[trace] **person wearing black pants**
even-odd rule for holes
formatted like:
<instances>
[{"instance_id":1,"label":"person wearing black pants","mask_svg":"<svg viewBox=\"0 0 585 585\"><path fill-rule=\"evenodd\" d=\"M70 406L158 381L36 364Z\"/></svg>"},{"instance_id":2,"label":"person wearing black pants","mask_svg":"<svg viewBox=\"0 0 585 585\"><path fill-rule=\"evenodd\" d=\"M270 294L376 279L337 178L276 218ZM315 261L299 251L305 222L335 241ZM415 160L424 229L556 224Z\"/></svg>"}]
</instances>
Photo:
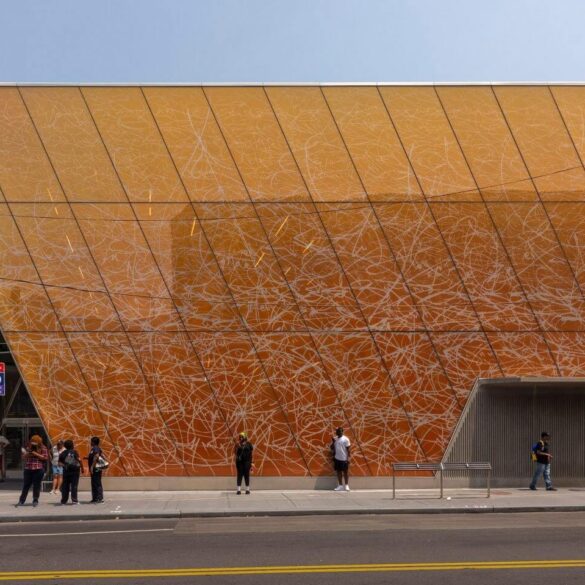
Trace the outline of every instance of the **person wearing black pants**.
<instances>
[{"instance_id":1,"label":"person wearing black pants","mask_svg":"<svg viewBox=\"0 0 585 585\"><path fill-rule=\"evenodd\" d=\"M242 479L244 480L246 487L246 494L250 495L250 472L253 465L252 461L253 445L248 440L246 433L242 432L239 436L239 442L236 446L235 451L237 475L237 495L241 495L241 489Z\"/></svg>"},{"instance_id":2,"label":"person wearing black pants","mask_svg":"<svg viewBox=\"0 0 585 585\"><path fill-rule=\"evenodd\" d=\"M99 437L91 437L91 448L88 457L88 465L91 478L91 484L92 498L91 503L103 503L102 468L98 466L99 459L103 457L103 453L100 447L99 448L100 441Z\"/></svg>"},{"instance_id":3,"label":"person wearing black pants","mask_svg":"<svg viewBox=\"0 0 585 585\"><path fill-rule=\"evenodd\" d=\"M61 505L67 504L71 492L71 499L73 504L78 504L78 487L80 475L83 471L83 465L78 453L74 448L74 444L72 440L68 440L64 442L65 450L59 455L59 464L64 468L63 477L63 482L61 488L62 497L61 498Z\"/></svg>"},{"instance_id":4,"label":"person wearing black pants","mask_svg":"<svg viewBox=\"0 0 585 585\"><path fill-rule=\"evenodd\" d=\"M33 434L26 448L22 448L24 463L23 486L19 501L15 506L21 506L25 504L31 485L33 488L33 507L37 507L40 495L41 485L45 472L45 465L49 458L49 454L47 449L43 444L42 437Z\"/></svg>"}]
</instances>

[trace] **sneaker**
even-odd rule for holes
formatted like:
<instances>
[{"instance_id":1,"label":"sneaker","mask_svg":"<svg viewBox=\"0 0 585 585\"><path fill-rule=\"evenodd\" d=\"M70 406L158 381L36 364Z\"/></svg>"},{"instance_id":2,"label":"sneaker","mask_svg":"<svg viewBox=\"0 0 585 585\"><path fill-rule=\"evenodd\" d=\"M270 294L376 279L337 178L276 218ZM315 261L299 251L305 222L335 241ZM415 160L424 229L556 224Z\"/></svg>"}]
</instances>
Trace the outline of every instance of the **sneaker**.
<instances>
[{"instance_id":1,"label":"sneaker","mask_svg":"<svg viewBox=\"0 0 585 585\"><path fill-rule=\"evenodd\" d=\"M16 503L14 506L15 508L19 507L24 506L24 503L20 502Z\"/></svg>"},{"instance_id":2,"label":"sneaker","mask_svg":"<svg viewBox=\"0 0 585 585\"><path fill-rule=\"evenodd\" d=\"M37 507L38 505L38 501L33 501L32 505L33 507Z\"/></svg>"},{"instance_id":3,"label":"sneaker","mask_svg":"<svg viewBox=\"0 0 585 585\"><path fill-rule=\"evenodd\" d=\"M345 485L345 491L347 491L347 492L351 491L349 485Z\"/></svg>"},{"instance_id":4,"label":"sneaker","mask_svg":"<svg viewBox=\"0 0 585 585\"><path fill-rule=\"evenodd\" d=\"M535 491L538 489L534 486L529 486L529 488L531 491Z\"/></svg>"},{"instance_id":5,"label":"sneaker","mask_svg":"<svg viewBox=\"0 0 585 585\"><path fill-rule=\"evenodd\" d=\"M250 489L246 489L245 493L246 495L250 495L251 492Z\"/></svg>"},{"instance_id":6,"label":"sneaker","mask_svg":"<svg viewBox=\"0 0 585 585\"><path fill-rule=\"evenodd\" d=\"M78 505L80 504L79 501L72 501L72 505Z\"/></svg>"},{"instance_id":7,"label":"sneaker","mask_svg":"<svg viewBox=\"0 0 585 585\"><path fill-rule=\"evenodd\" d=\"M345 491L345 489L343 485L338 485L335 489L334 487L334 491Z\"/></svg>"},{"instance_id":8,"label":"sneaker","mask_svg":"<svg viewBox=\"0 0 585 585\"><path fill-rule=\"evenodd\" d=\"M236 495L241 495L241 491L242 490L238 489L237 488Z\"/></svg>"},{"instance_id":9,"label":"sneaker","mask_svg":"<svg viewBox=\"0 0 585 585\"><path fill-rule=\"evenodd\" d=\"M547 489L546 487L546 491L558 491L557 488L552 487L548 487Z\"/></svg>"}]
</instances>

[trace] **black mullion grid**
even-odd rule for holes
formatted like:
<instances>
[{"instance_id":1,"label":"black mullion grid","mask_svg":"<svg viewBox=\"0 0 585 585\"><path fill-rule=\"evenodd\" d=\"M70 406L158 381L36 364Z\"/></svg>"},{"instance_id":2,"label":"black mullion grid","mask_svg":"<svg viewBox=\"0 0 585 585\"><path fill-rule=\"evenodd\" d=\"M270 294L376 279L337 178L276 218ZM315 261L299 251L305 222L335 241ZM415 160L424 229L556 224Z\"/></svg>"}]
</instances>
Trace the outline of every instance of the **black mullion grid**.
<instances>
[{"instance_id":1,"label":"black mullion grid","mask_svg":"<svg viewBox=\"0 0 585 585\"><path fill-rule=\"evenodd\" d=\"M293 151L272 103L266 89L264 88L265 95L281 132L288 149L307 192L311 200L313 207L328 241L341 272L345 280L360 314L363 320L381 364L386 373L388 379L405 415L414 437L423 456L428 460L427 456L413 424L410 415L404 407L404 402L393 377L388 367L363 311L340 258L335 248L331 237L322 218L310 189L301 170L296 157Z\"/></svg>"},{"instance_id":2,"label":"black mullion grid","mask_svg":"<svg viewBox=\"0 0 585 585\"><path fill-rule=\"evenodd\" d=\"M232 290L228 283L215 252L213 248L194 205L189 195L189 192L185 184L160 128L157 120L152 111L150 104L142 87L140 89L154 124L156 126L158 133L185 193L187 199L213 257L241 323L252 347L255 356L270 387L277 405L282 414L309 475L312 476L311 471L299 443L296 435L288 419L287 413L284 409L281 403L262 359L261 359L251 332L239 308ZM247 193L247 188L240 174L240 179ZM239 170L236 165L236 169L239 174Z\"/></svg>"},{"instance_id":3,"label":"black mullion grid","mask_svg":"<svg viewBox=\"0 0 585 585\"><path fill-rule=\"evenodd\" d=\"M209 108L214 118L215 123L221 135L242 183L245 189L257 219L281 274L301 319L306 328L306 334L308 334L312 345L321 364L324 375L334 392L337 400L338 405L349 426L349 428L353 430L351 422L340 400L337 390L330 377L317 344L304 316L298 301L290 283L287 278L279 258L270 240L269 236L245 181L221 127L204 88L202 90ZM361 443L356 439L364 460L368 469L371 472L368 461L361 449ZM355 433L353 437L358 437Z\"/></svg>"},{"instance_id":4,"label":"black mullion grid","mask_svg":"<svg viewBox=\"0 0 585 585\"><path fill-rule=\"evenodd\" d=\"M525 158L521 150L493 86L489 86L493 95L511 136L528 175L538 197L539 202L547 219L558 246L569 269L573 277L574 282L583 300L585 300L585 295L579 283L574 270L567 256L551 218L534 179L530 171ZM557 110L566 129L567 129L564 119L553 95L553 101L557 107ZM570 133L567 131L569 138L573 144L579 160L583 163L575 146ZM544 332L543 337L548 348L548 341ZM547 86L550 90L550 86ZM559 376L561 375L559 370Z\"/></svg>"},{"instance_id":5,"label":"black mullion grid","mask_svg":"<svg viewBox=\"0 0 585 585\"><path fill-rule=\"evenodd\" d=\"M459 398L452 385L450 377L448 376L434 342L417 304L412 294L411 290L403 273L380 221L374 206L348 147L335 118L322 88L321 92L326 105L327 105L330 115L348 155L360 183L380 228L381 231L394 259L396 265L411 297L413 304L425 329L426 333L438 363L459 406L463 409L463 405L460 403ZM419 183L419 187L423 193L422 188Z\"/></svg>"},{"instance_id":6,"label":"black mullion grid","mask_svg":"<svg viewBox=\"0 0 585 585\"><path fill-rule=\"evenodd\" d=\"M458 278L472 309L480 328L480 332L483 333L485 339L493 355L500 372L504 375L502 368L490 342L482 322L464 282L462 276L449 248L437 221L429 200L423 188L420 180L401 137L387 105L378 86L377 90L384 108L397 137L420 190L424 197L424 201L435 224L438 232L451 261Z\"/></svg>"},{"instance_id":7,"label":"black mullion grid","mask_svg":"<svg viewBox=\"0 0 585 585\"><path fill-rule=\"evenodd\" d=\"M434 90L453 135L458 145L460 151L480 196L494 230L502 248L514 273L516 280L535 321L541 333L552 361L560 377L560 369L544 334L544 330L534 310L526 292L519 278L518 274L505 245L491 211L484 197L481 189L472 170L469 162L445 108L445 107L435 86ZM497 358L492 346L488 339L492 351ZM498 362L503 376L504 374L499 362Z\"/></svg>"},{"instance_id":8,"label":"black mullion grid","mask_svg":"<svg viewBox=\"0 0 585 585\"><path fill-rule=\"evenodd\" d=\"M73 216L75 223L90 256L112 306L134 357L142 375L144 381L152 396L161 420L175 447L177 449L176 441L174 435L170 429L166 420L162 413L157 397L144 371L142 363L138 357L127 330L113 301L107 286L99 268L72 206L66 191L42 138L22 93L20 88L18 88L20 97L30 119L33 127L42 147L47 160L60 187L65 198L65 202ZM189 474L183 461L180 462L185 472L188 476ZM108 332L104 332L108 336Z\"/></svg>"},{"instance_id":9,"label":"black mullion grid","mask_svg":"<svg viewBox=\"0 0 585 585\"><path fill-rule=\"evenodd\" d=\"M105 421L83 370L73 349L58 313L50 296L47 291L47 288L42 277L20 227L13 213L9 203L6 203L12 219L30 259L39 280L40 285L44 291L48 302L55 316L55 320L59 324L60 330L85 384L91 401L102 422L105 433L118 457L118 460L121 465L124 472L127 476L127 470L117 444L113 439L108 426ZM0 193L4 192L0 184ZM15 358L15 364L18 359Z\"/></svg>"},{"instance_id":10,"label":"black mullion grid","mask_svg":"<svg viewBox=\"0 0 585 585\"><path fill-rule=\"evenodd\" d=\"M216 402L218 409L222 416L225 425L230 435L234 435L220 406L206 371L201 360L194 347L191 339L186 329L180 313L174 299L171 294L155 256L145 235L123 182L114 163L89 106L83 93L82 88L78 88L82 99L98 135L118 181L133 215L151 255L154 263L169 295L170 300L184 329L179 332L184 334L192 347L198 362L204 375L206 382ZM188 475L186 464L182 461L185 471ZM133 343L129 342L134 352Z\"/></svg>"}]
</instances>

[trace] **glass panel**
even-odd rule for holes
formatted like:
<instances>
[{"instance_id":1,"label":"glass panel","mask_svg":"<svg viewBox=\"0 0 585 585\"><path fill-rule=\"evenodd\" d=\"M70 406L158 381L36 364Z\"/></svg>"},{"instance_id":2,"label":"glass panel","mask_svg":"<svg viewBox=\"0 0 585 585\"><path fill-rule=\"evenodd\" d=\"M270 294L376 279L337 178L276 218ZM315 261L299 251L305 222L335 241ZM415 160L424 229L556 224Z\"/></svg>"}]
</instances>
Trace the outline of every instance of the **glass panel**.
<instances>
[{"instance_id":1,"label":"glass panel","mask_svg":"<svg viewBox=\"0 0 585 585\"><path fill-rule=\"evenodd\" d=\"M422 200L422 195L414 174L390 120L379 93L375 87L324 87L323 91L345 142L368 193L369 198L374 201L405 200Z\"/></svg>"},{"instance_id":2,"label":"glass panel","mask_svg":"<svg viewBox=\"0 0 585 585\"><path fill-rule=\"evenodd\" d=\"M336 388L340 402L346 415L351 422L351 427L346 433L356 438L368 464L369 471L375 476L392 474L392 461L420 461L425 459L413 429L399 397L395 391L369 333L348 334L333 333L315 335L318 349L327 370Z\"/></svg>"},{"instance_id":3,"label":"glass panel","mask_svg":"<svg viewBox=\"0 0 585 585\"><path fill-rule=\"evenodd\" d=\"M569 377L583 377L585 374L585 353L582 351L585 346L585 334L582 332L555 332L553 333L547 333L545 337L551 350L555 360L559 367L562 376Z\"/></svg>"},{"instance_id":4,"label":"glass panel","mask_svg":"<svg viewBox=\"0 0 585 585\"><path fill-rule=\"evenodd\" d=\"M243 328L232 298L198 220L191 205L175 204L160 204L156 205L136 204L134 207L151 250L169 288L185 327L191 330L235 330Z\"/></svg>"},{"instance_id":5,"label":"glass panel","mask_svg":"<svg viewBox=\"0 0 585 585\"><path fill-rule=\"evenodd\" d=\"M189 333L195 347L201 358L211 385L215 390L220 408L225 412L228 426L234 433L247 432L250 440L254 445L254 464L258 475L277 476L301 476L309 474L307 468L283 411L272 388L266 379L247 334L233 333L207 334L203 333Z\"/></svg>"},{"instance_id":6,"label":"glass panel","mask_svg":"<svg viewBox=\"0 0 585 585\"><path fill-rule=\"evenodd\" d=\"M59 204L55 205L43 204L32 205L20 204L12 204L11 208L31 255L44 283L48 285L94 290L104 290L103 284L81 233L67 205Z\"/></svg>"},{"instance_id":7,"label":"glass panel","mask_svg":"<svg viewBox=\"0 0 585 585\"><path fill-rule=\"evenodd\" d=\"M488 333L488 337L506 377L513 376L559 376L542 334L534 333Z\"/></svg>"},{"instance_id":8,"label":"glass panel","mask_svg":"<svg viewBox=\"0 0 585 585\"><path fill-rule=\"evenodd\" d=\"M31 282L39 282L39 279L28 252L21 237L16 224L6 204L0 204L0 278L12 280L23 280Z\"/></svg>"},{"instance_id":9,"label":"glass panel","mask_svg":"<svg viewBox=\"0 0 585 585\"><path fill-rule=\"evenodd\" d=\"M69 333L68 338L110 434L123 456L127 474L137 476L184 475L185 471L172 438L165 425L153 392L146 382L133 351L124 334L112 333Z\"/></svg>"},{"instance_id":10,"label":"glass panel","mask_svg":"<svg viewBox=\"0 0 585 585\"><path fill-rule=\"evenodd\" d=\"M61 438L72 438L83 454L89 437L96 435L102 439L102 446L111 464L108 475L125 475L124 459L112 444L111 437L104 426L104 420L99 412L76 363L65 338L62 333L28 333L24 334L8 333L6 336L14 356L16 356L19 368L36 407L53 442Z\"/></svg>"},{"instance_id":11,"label":"glass panel","mask_svg":"<svg viewBox=\"0 0 585 585\"><path fill-rule=\"evenodd\" d=\"M548 203L546 208L552 224L560 241L563 251L566 255L576 279L582 290L585 290L585 259L584 255L585 245L585 203Z\"/></svg>"},{"instance_id":12,"label":"glass panel","mask_svg":"<svg viewBox=\"0 0 585 585\"><path fill-rule=\"evenodd\" d=\"M433 87L380 87L381 93L403 143L426 196L453 199L471 200L480 198L475 191L476 187Z\"/></svg>"},{"instance_id":13,"label":"glass panel","mask_svg":"<svg viewBox=\"0 0 585 585\"><path fill-rule=\"evenodd\" d=\"M486 198L492 200L534 200L538 197L530 181L528 173L514 142L491 87L437 87L437 91L476 180Z\"/></svg>"},{"instance_id":14,"label":"glass panel","mask_svg":"<svg viewBox=\"0 0 585 585\"><path fill-rule=\"evenodd\" d=\"M566 170L580 166L579 160L548 87L544 86L539 87L497 86L494 90L531 174L535 177Z\"/></svg>"},{"instance_id":15,"label":"glass panel","mask_svg":"<svg viewBox=\"0 0 585 585\"><path fill-rule=\"evenodd\" d=\"M488 330L537 330L537 324L520 285L483 203L437 203L432 206L435 217L458 268L465 285L484 328Z\"/></svg>"},{"instance_id":16,"label":"glass panel","mask_svg":"<svg viewBox=\"0 0 585 585\"><path fill-rule=\"evenodd\" d=\"M245 189L201 88L185 87L146 87L144 92L170 151L192 200L201 201L228 201L248 199Z\"/></svg>"},{"instance_id":17,"label":"glass panel","mask_svg":"<svg viewBox=\"0 0 585 585\"><path fill-rule=\"evenodd\" d=\"M122 329L119 318L110 299L106 293L52 287L48 287L47 291L64 330L69 331L118 331Z\"/></svg>"},{"instance_id":18,"label":"glass panel","mask_svg":"<svg viewBox=\"0 0 585 585\"><path fill-rule=\"evenodd\" d=\"M90 116L79 89L75 87L24 87L21 91L55 169L70 201L124 201L125 197L95 126Z\"/></svg>"},{"instance_id":19,"label":"glass panel","mask_svg":"<svg viewBox=\"0 0 585 585\"><path fill-rule=\"evenodd\" d=\"M320 214L349 280L370 328L374 330L411 330L424 328L391 252L389 245L370 205L357 203L347 204L317 204Z\"/></svg>"},{"instance_id":20,"label":"glass panel","mask_svg":"<svg viewBox=\"0 0 585 585\"><path fill-rule=\"evenodd\" d=\"M336 428L340 426L347 428L351 425L339 403L338 396L321 364L310 335L278 334L252 336L259 356L263 362L268 376L300 448L311 475L329 475L332 470L331 455L329 451L329 445ZM358 444L352 448L352 475L370 475ZM354 440L352 434L348 433L350 440Z\"/></svg>"},{"instance_id":21,"label":"glass panel","mask_svg":"<svg viewBox=\"0 0 585 585\"><path fill-rule=\"evenodd\" d=\"M489 203L490 209L509 255L542 328L546 330L581 330L585 328L585 302L576 285L575 279L557 241L541 204L499 203Z\"/></svg>"},{"instance_id":22,"label":"glass panel","mask_svg":"<svg viewBox=\"0 0 585 585\"><path fill-rule=\"evenodd\" d=\"M434 330L478 330L479 324L460 281L436 224L431 215L426 204L409 203L395 204L387 204L375 203L375 208L390 243L427 327Z\"/></svg>"},{"instance_id":23,"label":"glass panel","mask_svg":"<svg viewBox=\"0 0 585 585\"><path fill-rule=\"evenodd\" d=\"M233 156L253 200L296 200L305 201L309 198L297 167L292 157L263 89L255 87L245 88L228 88L210 87L205 90Z\"/></svg>"},{"instance_id":24,"label":"glass panel","mask_svg":"<svg viewBox=\"0 0 585 585\"><path fill-rule=\"evenodd\" d=\"M416 333L408 334L376 333L375 338L391 374L404 407L426 456L429 461L440 461L453 431L461 411L455 394L438 361L427 335Z\"/></svg>"},{"instance_id":25,"label":"glass panel","mask_svg":"<svg viewBox=\"0 0 585 585\"><path fill-rule=\"evenodd\" d=\"M190 342L185 334L155 334L131 334L130 339L157 400L157 404L166 425L171 432L177 448L177 456L184 462L187 474L203 476L231 475L232 465L231 447L234 440L225 423L225 415L218 406L217 401L198 362Z\"/></svg>"},{"instance_id":26,"label":"glass panel","mask_svg":"<svg viewBox=\"0 0 585 585\"><path fill-rule=\"evenodd\" d=\"M0 184L7 201L63 201L64 197L32 123L17 89L5 87L0 89L0 102L2 106L0 110Z\"/></svg>"},{"instance_id":27,"label":"glass panel","mask_svg":"<svg viewBox=\"0 0 585 585\"><path fill-rule=\"evenodd\" d=\"M146 202L155 201L184 201L188 199L174 167L140 88L122 87L84 87L81 91L86 99L101 136L116 167L130 200Z\"/></svg>"},{"instance_id":28,"label":"glass panel","mask_svg":"<svg viewBox=\"0 0 585 585\"><path fill-rule=\"evenodd\" d=\"M202 205L196 204L197 215L204 221L204 227L209 235L211 245L245 322L250 329L262 331L289 330L301 330L305 327L276 259L271 249L251 204L230 204Z\"/></svg>"},{"instance_id":29,"label":"glass panel","mask_svg":"<svg viewBox=\"0 0 585 585\"><path fill-rule=\"evenodd\" d=\"M321 330L364 330L366 326L349 286L345 278L313 204L298 204L258 204L257 209L283 270L297 300L304 317L304 321L309 328Z\"/></svg>"},{"instance_id":30,"label":"glass panel","mask_svg":"<svg viewBox=\"0 0 585 585\"><path fill-rule=\"evenodd\" d=\"M585 160L585 87L581 86L551 86L550 88L563 119L568 129L573 142L580 156L581 161Z\"/></svg>"},{"instance_id":31,"label":"glass panel","mask_svg":"<svg viewBox=\"0 0 585 585\"><path fill-rule=\"evenodd\" d=\"M5 280L0 280L0 324L3 331L59 331L60 329L43 286L21 282L13 282Z\"/></svg>"},{"instance_id":32,"label":"glass panel","mask_svg":"<svg viewBox=\"0 0 585 585\"><path fill-rule=\"evenodd\" d=\"M266 91L314 200L321 201L352 200L363 200L366 196L319 87L268 87Z\"/></svg>"},{"instance_id":33,"label":"glass panel","mask_svg":"<svg viewBox=\"0 0 585 585\"><path fill-rule=\"evenodd\" d=\"M501 371L485 334L481 333L431 333L430 336L448 377L461 405L465 405L475 382L479 378L498 378L502 376Z\"/></svg>"}]
</instances>

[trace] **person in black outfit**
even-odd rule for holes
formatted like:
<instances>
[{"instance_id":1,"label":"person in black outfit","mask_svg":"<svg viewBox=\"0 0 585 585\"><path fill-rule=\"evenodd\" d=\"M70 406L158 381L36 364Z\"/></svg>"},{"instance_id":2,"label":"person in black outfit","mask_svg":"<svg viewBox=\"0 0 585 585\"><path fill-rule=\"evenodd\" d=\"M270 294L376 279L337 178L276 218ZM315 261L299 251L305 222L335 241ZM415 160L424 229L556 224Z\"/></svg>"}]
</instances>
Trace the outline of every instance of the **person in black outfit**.
<instances>
[{"instance_id":1,"label":"person in black outfit","mask_svg":"<svg viewBox=\"0 0 585 585\"><path fill-rule=\"evenodd\" d=\"M239 442L235 448L236 465L237 473L237 495L241 495L241 484L243 478L246 485L246 494L250 494L250 471L253 465L252 461L253 447L252 443L248 442L247 433L243 432L239 434Z\"/></svg>"},{"instance_id":2,"label":"person in black outfit","mask_svg":"<svg viewBox=\"0 0 585 585\"><path fill-rule=\"evenodd\" d=\"M91 478L91 486L92 498L91 503L103 503L102 468L98 464L100 457L103 457L103 453L99 445L101 440L95 436L91 438L91 448L88 457L88 467Z\"/></svg>"},{"instance_id":3,"label":"person in black outfit","mask_svg":"<svg viewBox=\"0 0 585 585\"><path fill-rule=\"evenodd\" d=\"M83 465L78 453L74 448L74 444L72 440L66 440L64 443L65 450L59 455L59 463L63 468L63 482L61 488L62 497L61 498L61 505L67 504L69 497L70 492L73 505L78 504L78 486L81 472L83 474Z\"/></svg>"}]
</instances>

